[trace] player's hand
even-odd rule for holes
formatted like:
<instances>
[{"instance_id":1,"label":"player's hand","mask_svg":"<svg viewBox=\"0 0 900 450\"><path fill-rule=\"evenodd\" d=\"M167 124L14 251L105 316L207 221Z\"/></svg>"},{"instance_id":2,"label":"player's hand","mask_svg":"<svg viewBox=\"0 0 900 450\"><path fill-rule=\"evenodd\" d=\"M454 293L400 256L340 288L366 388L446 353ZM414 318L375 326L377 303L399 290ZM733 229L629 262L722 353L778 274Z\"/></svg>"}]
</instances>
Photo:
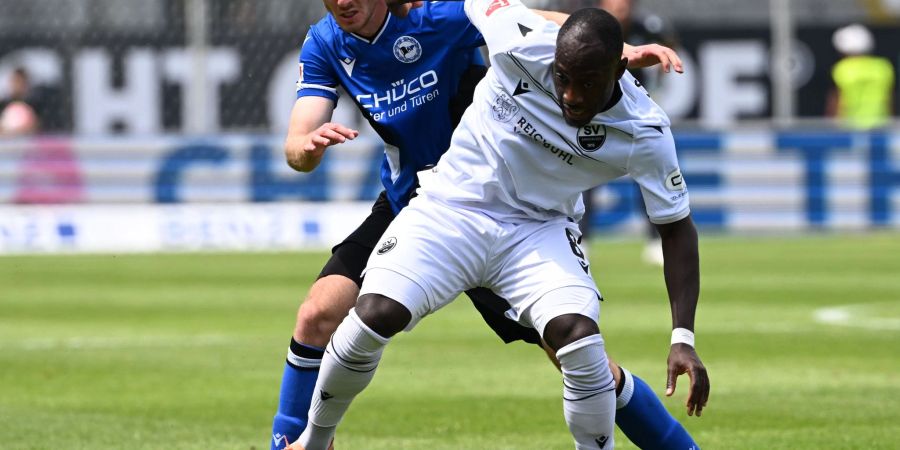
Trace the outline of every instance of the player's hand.
<instances>
[{"instance_id":1,"label":"player's hand","mask_svg":"<svg viewBox=\"0 0 900 450\"><path fill-rule=\"evenodd\" d=\"M321 155L327 147L354 139L358 136L359 132L355 130L345 127L339 124L329 122L322 125L308 135L307 140L301 148L304 152L311 153L317 156Z\"/></svg>"},{"instance_id":2,"label":"player's hand","mask_svg":"<svg viewBox=\"0 0 900 450\"><path fill-rule=\"evenodd\" d=\"M677 53L670 48L657 44L650 44L632 47L622 55L628 59L628 68L633 69L649 67L660 64L664 71L668 73L672 69L679 73L683 73L683 64Z\"/></svg>"},{"instance_id":3,"label":"player's hand","mask_svg":"<svg viewBox=\"0 0 900 450\"><path fill-rule=\"evenodd\" d=\"M407 16L408 12L412 9L420 7L423 3L422 1L418 1L388 0L387 4L391 13L396 16L403 18Z\"/></svg>"},{"instance_id":4,"label":"player's hand","mask_svg":"<svg viewBox=\"0 0 900 450\"><path fill-rule=\"evenodd\" d=\"M676 343L671 346L668 358L667 383L666 396L672 396L676 388L676 380L678 376L687 373L690 379L690 386L686 403L688 416L695 414L699 417L708 400L710 389L710 383L706 369L693 347L682 343Z\"/></svg>"}]
</instances>

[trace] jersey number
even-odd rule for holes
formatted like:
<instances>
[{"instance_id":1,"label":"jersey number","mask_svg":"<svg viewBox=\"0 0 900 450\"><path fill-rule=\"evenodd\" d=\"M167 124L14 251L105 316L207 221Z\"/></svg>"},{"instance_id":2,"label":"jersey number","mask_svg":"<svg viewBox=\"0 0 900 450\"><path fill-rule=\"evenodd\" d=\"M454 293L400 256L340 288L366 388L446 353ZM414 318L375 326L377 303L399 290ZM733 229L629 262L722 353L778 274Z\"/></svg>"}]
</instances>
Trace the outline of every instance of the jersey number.
<instances>
[{"instance_id":1,"label":"jersey number","mask_svg":"<svg viewBox=\"0 0 900 450\"><path fill-rule=\"evenodd\" d=\"M589 273L589 264L586 262L584 253L583 252L579 245L580 239L575 236L571 229L566 228L566 235L571 249L573 253L578 259L579 264L585 273Z\"/></svg>"}]
</instances>

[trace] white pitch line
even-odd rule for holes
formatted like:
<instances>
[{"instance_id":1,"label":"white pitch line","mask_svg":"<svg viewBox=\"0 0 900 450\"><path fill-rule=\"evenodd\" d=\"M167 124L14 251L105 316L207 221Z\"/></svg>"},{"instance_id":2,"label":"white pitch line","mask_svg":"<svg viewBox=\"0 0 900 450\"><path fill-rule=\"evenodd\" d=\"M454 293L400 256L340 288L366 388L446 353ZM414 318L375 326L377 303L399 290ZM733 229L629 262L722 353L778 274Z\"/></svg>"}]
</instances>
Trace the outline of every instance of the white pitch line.
<instances>
[{"instance_id":1,"label":"white pitch line","mask_svg":"<svg viewBox=\"0 0 900 450\"><path fill-rule=\"evenodd\" d=\"M78 336L59 338L44 338L13 340L0 343L0 350L12 349L16 350L35 351L54 349L77 350L112 349L123 348L167 348L190 347L203 347L225 345L235 342L235 338L221 335L176 336L172 335L164 336L153 335L149 336Z\"/></svg>"},{"instance_id":2,"label":"white pitch line","mask_svg":"<svg viewBox=\"0 0 900 450\"><path fill-rule=\"evenodd\" d=\"M887 303L879 303L855 304L815 309L813 316L815 320L820 323L831 325L861 328L872 330L900 330L900 317L878 316L879 312L876 307Z\"/></svg>"}]
</instances>

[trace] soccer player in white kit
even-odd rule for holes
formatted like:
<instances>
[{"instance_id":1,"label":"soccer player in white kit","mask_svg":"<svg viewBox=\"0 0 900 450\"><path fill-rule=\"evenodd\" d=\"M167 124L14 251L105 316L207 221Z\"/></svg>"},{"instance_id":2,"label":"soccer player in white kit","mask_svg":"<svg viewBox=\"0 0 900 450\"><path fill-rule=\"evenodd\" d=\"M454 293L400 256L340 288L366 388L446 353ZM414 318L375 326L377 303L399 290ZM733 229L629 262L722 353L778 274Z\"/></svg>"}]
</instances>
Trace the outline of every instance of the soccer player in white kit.
<instances>
[{"instance_id":1,"label":"soccer player in white kit","mask_svg":"<svg viewBox=\"0 0 900 450\"><path fill-rule=\"evenodd\" d=\"M492 68L476 89L475 98L452 137L451 147L431 171L421 173L419 193L390 225L369 260L357 305L337 329L326 349L306 429L291 448L326 449L351 400L370 382L386 344L395 333L412 329L419 320L454 300L464 289L486 286L511 303L507 316L537 330L557 353L563 375L564 416L578 449L612 449L615 406L615 384L609 370L598 324L600 295L589 272L588 262L577 244L580 234L575 222L584 211L580 192L628 174L641 186L648 215L660 232L666 257L665 276L672 308L673 336L668 361L668 395L674 391L677 376L687 372L692 382L687 402L689 414L700 413L708 398L710 380L693 346L694 317L699 290L699 268L696 230L691 219L687 190L678 165L667 116L625 70L620 24L603 10L587 9L574 13L561 28L526 9L518 0L466 0L466 13L488 42Z\"/></svg>"}]
</instances>

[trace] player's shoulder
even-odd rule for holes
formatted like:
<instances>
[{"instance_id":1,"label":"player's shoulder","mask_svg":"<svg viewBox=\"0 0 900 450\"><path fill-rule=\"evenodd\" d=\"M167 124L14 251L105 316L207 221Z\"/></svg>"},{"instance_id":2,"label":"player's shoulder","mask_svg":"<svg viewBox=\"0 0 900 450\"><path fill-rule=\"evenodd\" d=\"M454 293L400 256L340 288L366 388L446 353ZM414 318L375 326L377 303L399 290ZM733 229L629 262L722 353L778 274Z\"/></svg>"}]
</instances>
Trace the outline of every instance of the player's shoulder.
<instances>
[{"instance_id":1,"label":"player's shoulder","mask_svg":"<svg viewBox=\"0 0 900 450\"><path fill-rule=\"evenodd\" d=\"M464 2L460 1L428 1L423 3L421 8L415 8L412 12L417 12L428 17L435 18L451 18L466 17L464 7Z\"/></svg>"},{"instance_id":2,"label":"player's shoulder","mask_svg":"<svg viewBox=\"0 0 900 450\"><path fill-rule=\"evenodd\" d=\"M404 28L416 29L431 28L445 29L450 24L462 22L468 22L468 18L465 13L463 6L463 2L451 1L425 1L421 6L411 9L406 18L391 18L394 20L399 20L401 24L405 25Z\"/></svg>"},{"instance_id":3,"label":"player's shoulder","mask_svg":"<svg viewBox=\"0 0 900 450\"><path fill-rule=\"evenodd\" d=\"M338 26L331 14L327 15L311 26L301 45L305 46L312 41L312 45L321 46L327 46L332 43L340 41L345 32Z\"/></svg>"}]
</instances>

